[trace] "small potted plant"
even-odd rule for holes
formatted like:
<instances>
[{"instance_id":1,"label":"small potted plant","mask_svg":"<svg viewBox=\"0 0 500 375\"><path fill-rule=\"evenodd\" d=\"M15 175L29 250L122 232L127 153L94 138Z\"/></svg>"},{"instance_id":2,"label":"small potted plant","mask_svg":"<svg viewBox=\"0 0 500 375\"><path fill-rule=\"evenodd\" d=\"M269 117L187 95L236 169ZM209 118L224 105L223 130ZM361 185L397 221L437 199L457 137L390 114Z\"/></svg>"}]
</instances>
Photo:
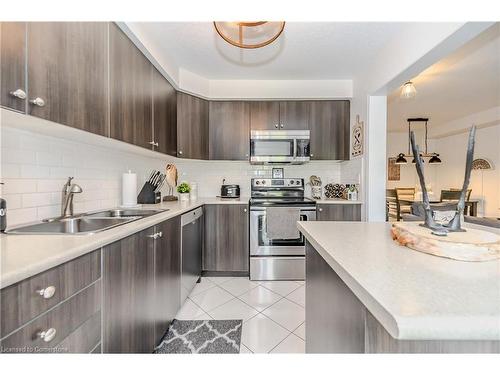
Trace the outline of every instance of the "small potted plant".
<instances>
[{"instance_id":1,"label":"small potted plant","mask_svg":"<svg viewBox=\"0 0 500 375\"><path fill-rule=\"evenodd\" d=\"M189 184L187 182L183 182L177 187L177 191L179 194L179 200L182 201L188 201L190 197L190 193L189 195L191 189Z\"/></svg>"}]
</instances>

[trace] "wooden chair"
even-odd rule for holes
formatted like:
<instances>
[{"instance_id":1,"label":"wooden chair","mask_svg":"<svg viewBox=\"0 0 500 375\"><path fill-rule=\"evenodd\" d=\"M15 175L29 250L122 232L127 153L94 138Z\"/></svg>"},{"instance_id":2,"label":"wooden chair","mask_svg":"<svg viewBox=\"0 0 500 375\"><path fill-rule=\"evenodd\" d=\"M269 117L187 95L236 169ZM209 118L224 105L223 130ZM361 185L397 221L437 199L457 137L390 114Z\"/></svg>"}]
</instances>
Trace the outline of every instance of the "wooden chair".
<instances>
[{"instance_id":1,"label":"wooden chair","mask_svg":"<svg viewBox=\"0 0 500 375\"><path fill-rule=\"evenodd\" d=\"M396 188L396 194L398 210L397 211L397 220L400 222L402 214L407 214L411 213L411 205L415 197L415 188ZM409 203L402 203L401 200L412 201Z\"/></svg>"},{"instance_id":2,"label":"wooden chair","mask_svg":"<svg viewBox=\"0 0 500 375\"><path fill-rule=\"evenodd\" d=\"M386 189L386 221L390 221L390 219L398 220L398 209L397 196L396 189Z\"/></svg>"},{"instance_id":3,"label":"wooden chair","mask_svg":"<svg viewBox=\"0 0 500 375\"><path fill-rule=\"evenodd\" d=\"M458 201L460 197L461 191L461 189L451 188L448 190L441 190L440 199L441 202L454 201ZM469 201L470 199L472 189L468 189L466 193L465 201ZM467 205L464 209L464 215L469 215L469 208Z\"/></svg>"}]
</instances>

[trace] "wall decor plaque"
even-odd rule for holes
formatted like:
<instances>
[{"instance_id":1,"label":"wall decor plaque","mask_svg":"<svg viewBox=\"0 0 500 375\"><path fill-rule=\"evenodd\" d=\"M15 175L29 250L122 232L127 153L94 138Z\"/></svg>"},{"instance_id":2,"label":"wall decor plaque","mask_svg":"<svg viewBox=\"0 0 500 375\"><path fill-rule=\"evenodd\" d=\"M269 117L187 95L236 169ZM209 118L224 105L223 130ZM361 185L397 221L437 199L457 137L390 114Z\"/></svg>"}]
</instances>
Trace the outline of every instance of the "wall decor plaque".
<instances>
[{"instance_id":1,"label":"wall decor plaque","mask_svg":"<svg viewBox=\"0 0 500 375\"><path fill-rule=\"evenodd\" d=\"M352 144L351 155L354 156L359 156L363 154L364 136L364 122L359 120L360 119L359 115L356 115L356 123L353 128L352 133L352 141L351 139Z\"/></svg>"}]
</instances>

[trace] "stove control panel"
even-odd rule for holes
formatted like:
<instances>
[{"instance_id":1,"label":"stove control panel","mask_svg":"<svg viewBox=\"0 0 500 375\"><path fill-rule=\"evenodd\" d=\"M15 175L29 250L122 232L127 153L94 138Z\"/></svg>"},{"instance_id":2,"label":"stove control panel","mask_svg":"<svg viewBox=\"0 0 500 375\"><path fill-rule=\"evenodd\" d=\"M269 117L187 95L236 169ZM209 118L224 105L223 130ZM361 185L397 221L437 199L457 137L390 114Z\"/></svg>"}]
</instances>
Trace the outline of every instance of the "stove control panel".
<instances>
[{"instance_id":1,"label":"stove control panel","mask_svg":"<svg viewBox=\"0 0 500 375\"><path fill-rule=\"evenodd\" d=\"M254 178L251 182L252 188L303 188L304 184L304 180L299 178L299 179L295 178L275 179L258 179Z\"/></svg>"}]
</instances>

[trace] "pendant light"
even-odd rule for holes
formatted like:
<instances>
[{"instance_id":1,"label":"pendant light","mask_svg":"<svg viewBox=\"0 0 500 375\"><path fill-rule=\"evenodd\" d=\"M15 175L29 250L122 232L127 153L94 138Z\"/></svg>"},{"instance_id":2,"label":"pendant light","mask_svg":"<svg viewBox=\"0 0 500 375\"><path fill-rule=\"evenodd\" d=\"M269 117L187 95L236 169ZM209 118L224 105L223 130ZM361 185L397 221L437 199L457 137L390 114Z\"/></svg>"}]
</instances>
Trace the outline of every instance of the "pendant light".
<instances>
[{"instance_id":1,"label":"pendant light","mask_svg":"<svg viewBox=\"0 0 500 375\"><path fill-rule=\"evenodd\" d=\"M435 153L434 153L430 159L429 162L429 164L438 164L442 162L440 158L439 159L439 154Z\"/></svg>"},{"instance_id":2,"label":"pendant light","mask_svg":"<svg viewBox=\"0 0 500 375\"><path fill-rule=\"evenodd\" d=\"M268 45L277 39L282 33L285 26L285 22L255 21L257 22L214 22L215 29L221 38L231 45L245 49L254 49L263 47Z\"/></svg>"},{"instance_id":3,"label":"pendant light","mask_svg":"<svg viewBox=\"0 0 500 375\"><path fill-rule=\"evenodd\" d=\"M428 153L428 124L429 118L407 118L408 126L408 147L407 154L399 153L394 164L403 165L408 163L406 158L412 157L412 163L415 164L416 162L412 155L410 151L411 124L414 122L425 122L425 145L424 152L419 154L423 163L425 158L429 158L429 164L439 164L442 162L440 158L438 153Z\"/></svg>"},{"instance_id":4,"label":"pendant light","mask_svg":"<svg viewBox=\"0 0 500 375\"><path fill-rule=\"evenodd\" d=\"M397 159L396 158L395 164L399 165L406 164L407 164L407 161L404 154L403 153L399 153Z\"/></svg>"},{"instance_id":5,"label":"pendant light","mask_svg":"<svg viewBox=\"0 0 500 375\"><path fill-rule=\"evenodd\" d=\"M414 98L415 97L417 92L413 83L414 82L408 81L402 86L401 93L401 98L408 99Z\"/></svg>"}]
</instances>

